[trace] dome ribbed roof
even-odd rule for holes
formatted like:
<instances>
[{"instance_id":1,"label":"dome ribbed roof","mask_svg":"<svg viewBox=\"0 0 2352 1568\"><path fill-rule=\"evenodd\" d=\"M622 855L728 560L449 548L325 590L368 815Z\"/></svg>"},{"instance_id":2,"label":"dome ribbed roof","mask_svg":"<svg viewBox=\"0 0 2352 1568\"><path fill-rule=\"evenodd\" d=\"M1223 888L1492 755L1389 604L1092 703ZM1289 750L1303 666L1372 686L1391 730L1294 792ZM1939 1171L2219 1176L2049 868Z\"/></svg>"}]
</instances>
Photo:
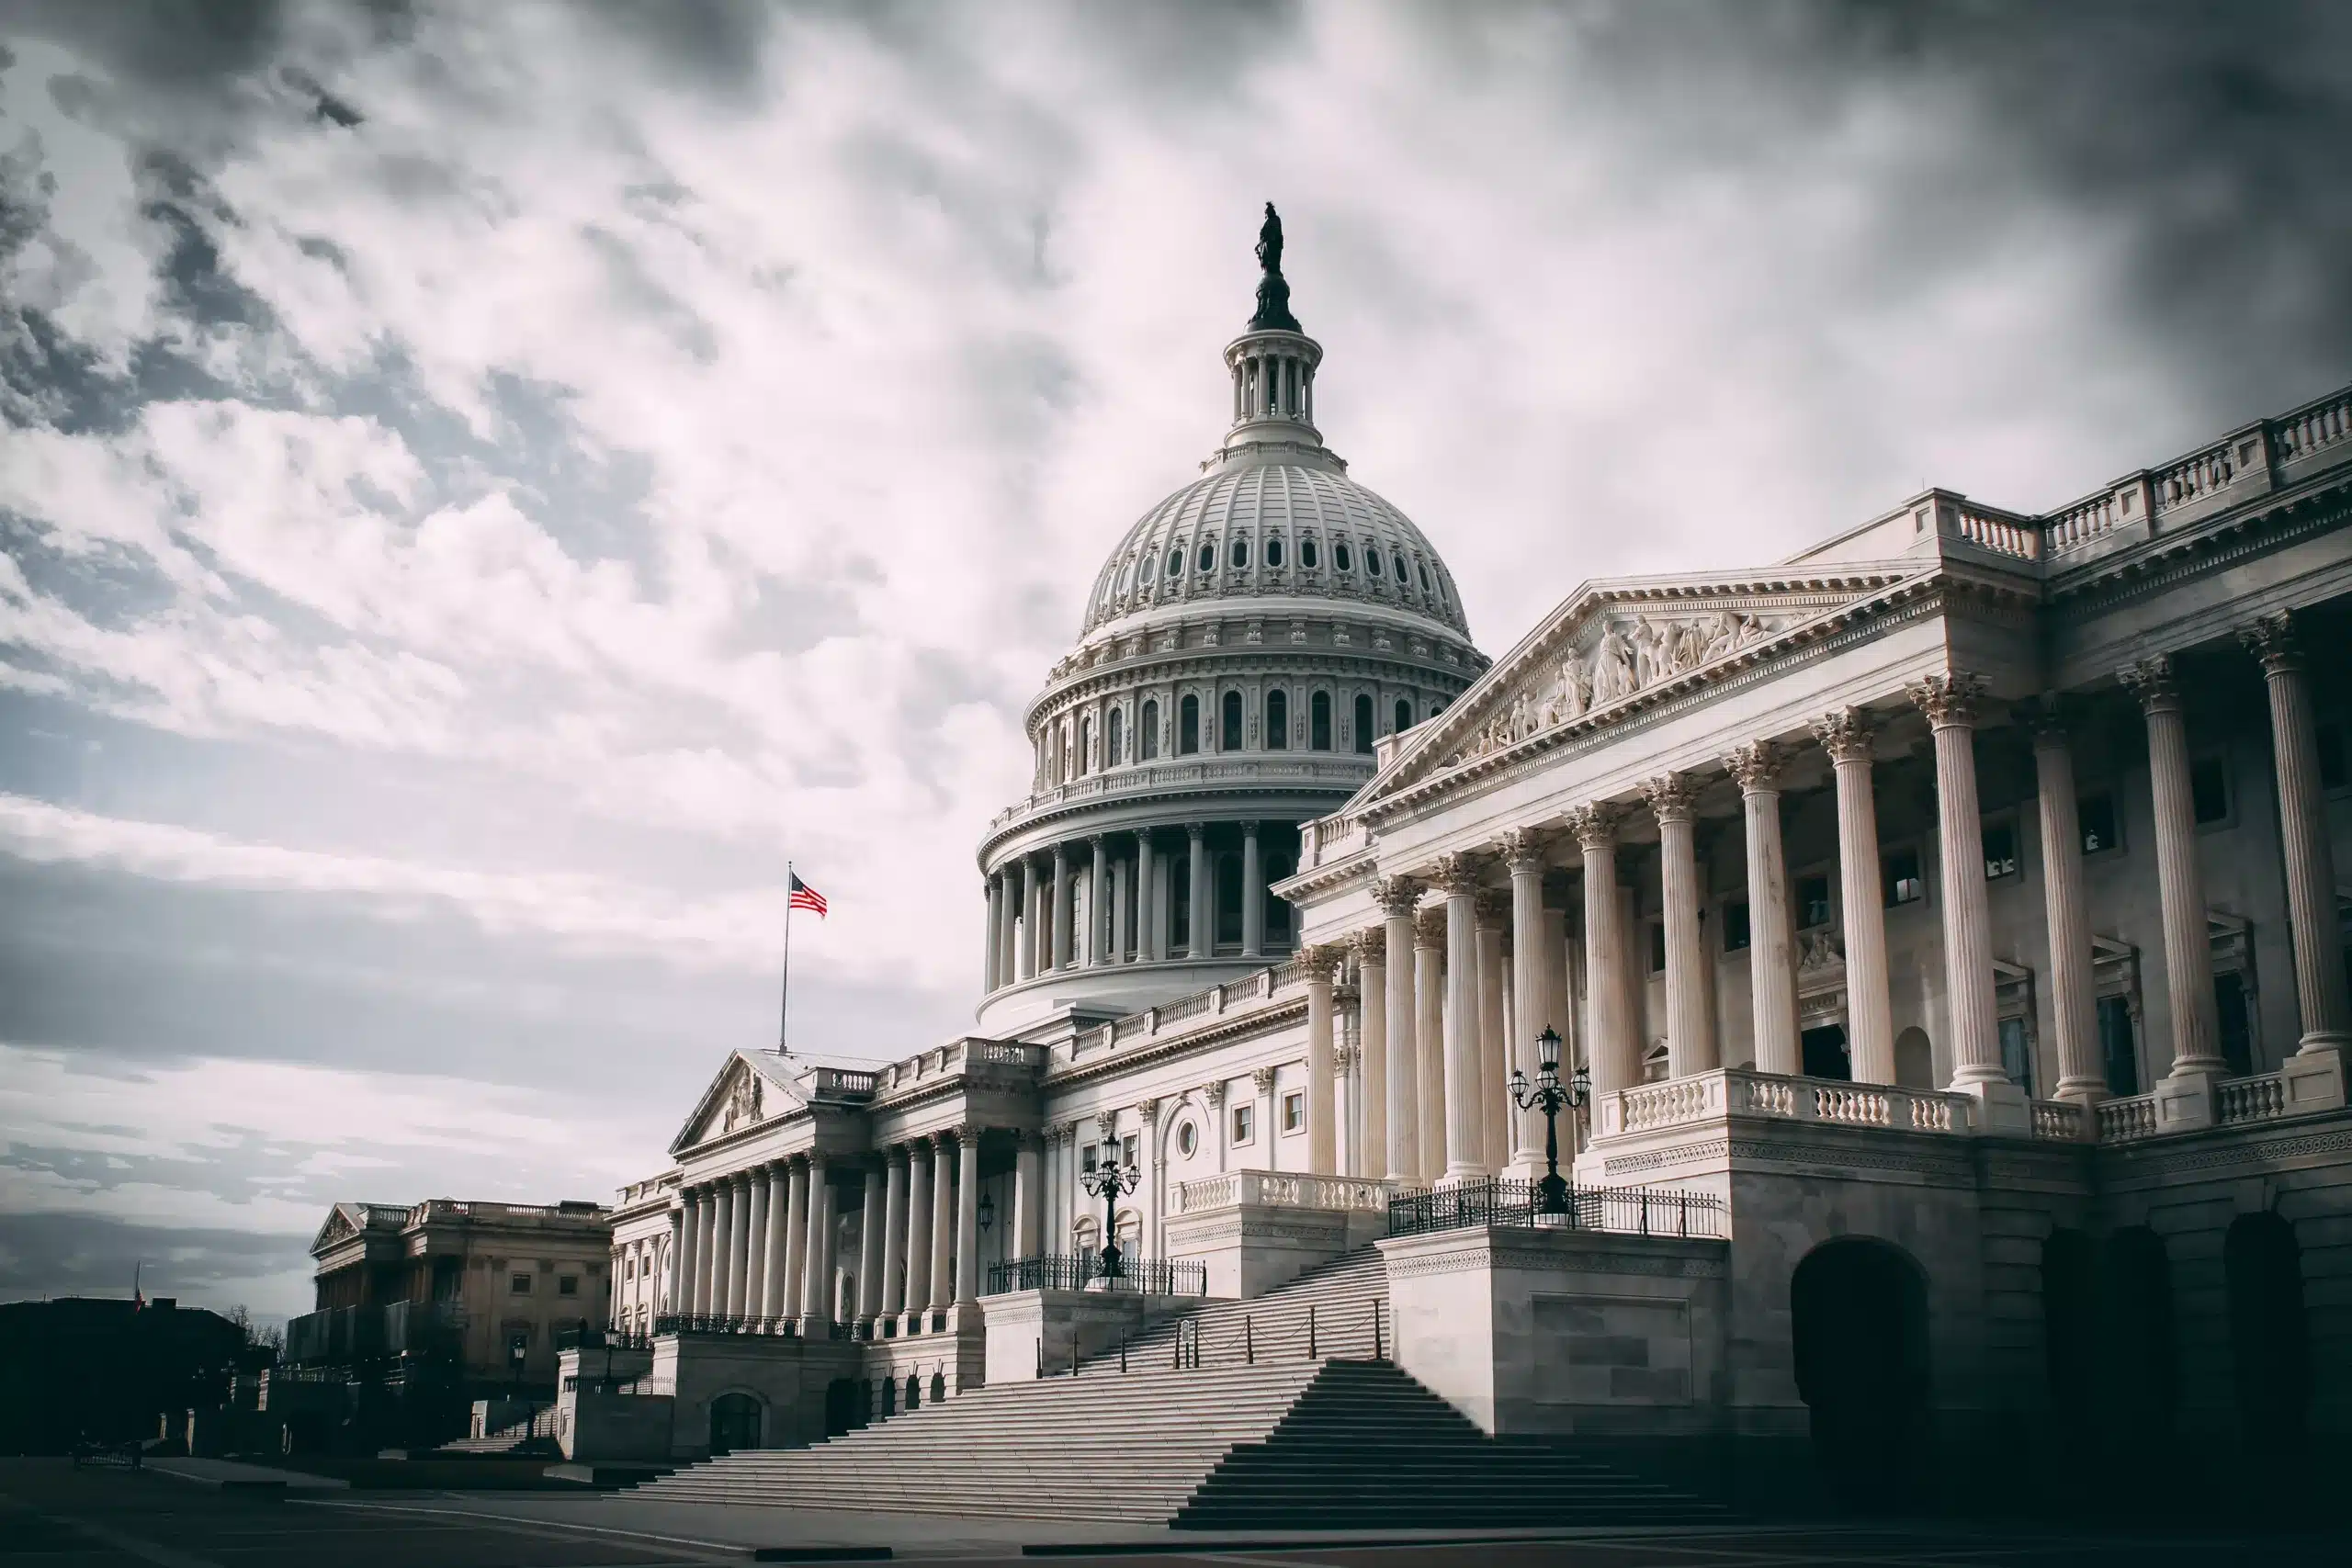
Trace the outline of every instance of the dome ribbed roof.
<instances>
[{"instance_id":1,"label":"dome ribbed roof","mask_svg":"<svg viewBox=\"0 0 2352 1568\"><path fill-rule=\"evenodd\" d=\"M1260 598L1355 600L1424 618L1466 639L1469 634L1453 577L1419 529L1390 502L1347 477L1334 459L1319 452L1299 454L1299 460L1227 462L1166 498L1131 526L1097 577L1080 637L1121 620L1185 604Z\"/></svg>"}]
</instances>

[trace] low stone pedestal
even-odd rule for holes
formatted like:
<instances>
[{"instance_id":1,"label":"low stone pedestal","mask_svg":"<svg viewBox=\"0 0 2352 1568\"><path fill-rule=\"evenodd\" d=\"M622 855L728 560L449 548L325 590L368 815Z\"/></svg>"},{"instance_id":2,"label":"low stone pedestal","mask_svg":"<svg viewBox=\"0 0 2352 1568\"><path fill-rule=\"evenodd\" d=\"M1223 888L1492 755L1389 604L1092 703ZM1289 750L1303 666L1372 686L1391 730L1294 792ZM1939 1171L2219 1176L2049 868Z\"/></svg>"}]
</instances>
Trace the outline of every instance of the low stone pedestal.
<instances>
[{"instance_id":1,"label":"low stone pedestal","mask_svg":"<svg viewBox=\"0 0 2352 1568\"><path fill-rule=\"evenodd\" d=\"M1166 1252L1169 1258L1202 1262L1206 1267L1208 1296L1250 1300L1279 1287L1307 1269L1385 1235L1389 1186L1382 1180L1239 1171L1185 1183L1177 1191L1177 1209L1166 1221Z\"/></svg>"},{"instance_id":2,"label":"low stone pedestal","mask_svg":"<svg viewBox=\"0 0 2352 1568\"><path fill-rule=\"evenodd\" d=\"M1040 1375L1061 1375L1087 1358L1116 1350L1123 1337L1136 1339L1150 1323L1185 1309L1199 1298L1143 1295L1135 1292L1043 1290L1012 1292L987 1298L986 1380L991 1384L1031 1380Z\"/></svg>"}]
</instances>

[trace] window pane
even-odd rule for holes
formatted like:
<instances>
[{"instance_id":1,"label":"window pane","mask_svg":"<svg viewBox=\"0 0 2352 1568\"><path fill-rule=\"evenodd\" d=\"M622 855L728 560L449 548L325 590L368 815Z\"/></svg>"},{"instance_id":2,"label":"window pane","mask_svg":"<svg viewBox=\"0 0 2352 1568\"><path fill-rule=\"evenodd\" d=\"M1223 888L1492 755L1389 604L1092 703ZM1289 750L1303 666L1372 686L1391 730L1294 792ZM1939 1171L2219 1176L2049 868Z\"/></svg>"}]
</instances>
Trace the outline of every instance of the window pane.
<instances>
[{"instance_id":1,"label":"window pane","mask_svg":"<svg viewBox=\"0 0 2352 1568\"><path fill-rule=\"evenodd\" d=\"M1286 693L1278 689L1267 694L1265 700L1265 743L1268 749L1287 749L1289 725Z\"/></svg>"},{"instance_id":2,"label":"window pane","mask_svg":"<svg viewBox=\"0 0 2352 1568\"><path fill-rule=\"evenodd\" d=\"M1199 750L1200 727L1198 696L1188 694L1182 698L1180 706L1179 733L1179 752L1184 754L1193 754Z\"/></svg>"},{"instance_id":3,"label":"window pane","mask_svg":"<svg viewBox=\"0 0 2352 1568\"><path fill-rule=\"evenodd\" d=\"M1239 750L1242 747L1242 701L1238 692L1227 692L1222 699L1221 750Z\"/></svg>"},{"instance_id":4,"label":"window pane","mask_svg":"<svg viewBox=\"0 0 2352 1568\"><path fill-rule=\"evenodd\" d=\"M2101 998L2098 1004L2098 1021L2109 1091L2115 1096L2131 1096L2139 1092L2133 1030L2127 998L2120 997Z\"/></svg>"},{"instance_id":5,"label":"window pane","mask_svg":"<svg viewBox=\"0 0 2352 1568\"><path fill-rule=\"evenodd\" d=\"M1826 875L1816 874L1799 878L1797 902L1800 925L1804 930L1826 926L1831 921L1831 907L1829 881Z\"/></svg>"},{"instance_id":6,"label":"window pane","mask_svg":"<svg viewBox=\"0 0 2352 1568\"><path fill-rule=\"evenodd\" d=\"M2033 1092L2032 1066L2023 1021L2020 1017L1999 1020L1998 1035L2005 1073L2030 1097Z\"/></svg>"},{"instance_id":7,"label":"window pane","mask_svg":"<svg viewBox=\"0 0 2352 1568\"><path fill-rule=\"evenodd\" d=\"M1354 749L1359 753L1368 755L1374 753L1375 747L1373 701L1369 695L1359 694L1354 702Z\"/></svg>"},{"instance_id":8,"label":"window pane","mask_svg":"<svg viewBox=\"0 0 2352 1568\"><path fill-rule=\"evenodd\" d=\"M2201 825L2225 821L2229 813L2229 790L2225 759L2218 754L2192 760L2190 777L2194 818Z\"/></svg>"},{"instance_id":9,"label":"window pane","mask_svg":"<svg viewBox=\"0 0 2352 1568\"><path fill-rule=\"evenodd\" d=\"M2018 870L2017 829L2013 823L1987 824L1983 832L1984 872L1988 881L2016 874Z\"/></svg>"},{"instance_id":10,"label":"window pane","mask_svg":"<svg viewBox=\"0 0 2352 1568\"><path fill-rule=\"evenodd\" d=\"M1730 899L1724 904L1723 914L1724 951L1727 953L1747 950L1750 944L1750 911L1746 899Z\"/></svg>"},{"instance_id":11,"label":"window pane","mask_svg":"<svg viewBox=\"0 0 2352 1568\"><path fill-rule=\"evenodd\" d=\"M1654 974L1663 972L1666 966L1666 950L1665 934L1662 923L1652 922L1649 927L1648 961L1648 972Z\"/></svg>"},{"instance_id":12,"label":"window pane","mask_svg":"<svg viewBox=\"0 0 2352 1568\"><path fill-rule=\"evenodd\" d=\"M1317 692L1312 694L1310 705L1310 749L1326 751L1332 750L1330 697L1329 693Z\"/></svg>"},{"instance_id":13,"label":"window pane","mask_svg":"<svg viewBox=\"0 0 2352 1568\"><path fill-rule=\"evenodd\" d=\"M2113 795L2104 792L2083 797L2078 802L2078 821L2084 854L2095 853L2120 847L2120 836Z\"/></svg>"},{"instance_id":14,"label":"window pane","mask_svg":"<svg viewBox=\"0 0 2352 1568\"><path fill-rule=\"evenodd\" d=\"M1884 852L1883 862L1883 873L1885 903L1889 908L1918 901L1925 895L1918 852L1913 848Z\"/></svg>"},{"instance_id":15,"label":"window pane","mask_svg":"<svg viewBox=\"0 0 2352 1568\"><path fill-rule=\"evenodd\" d=\"M2318 769L2323 787L2331 790L2344 787L2347 781L2346 734L2344 727L2337 723L2326 722L2316 726Z\"/></svg>"}]
</instances>

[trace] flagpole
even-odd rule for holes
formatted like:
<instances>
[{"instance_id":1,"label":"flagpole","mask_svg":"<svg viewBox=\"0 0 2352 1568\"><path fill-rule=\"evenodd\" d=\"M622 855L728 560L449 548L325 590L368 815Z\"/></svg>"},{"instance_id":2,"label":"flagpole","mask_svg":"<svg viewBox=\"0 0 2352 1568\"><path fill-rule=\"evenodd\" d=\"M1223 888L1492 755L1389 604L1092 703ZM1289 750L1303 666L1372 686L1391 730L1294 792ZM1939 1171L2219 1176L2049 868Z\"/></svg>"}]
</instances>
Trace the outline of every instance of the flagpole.
<instances>
[{"instance_id":1,"label":"flagpole","mask_svg":"<svg viewBox=\"0 0 2352 1568\"><path fill-rule=\"evenodd\" d=\"M779 1026L779 1055L788 1055L789 952L790 918L793 911L792 894L793 873L792 863L787 860L787 904L784 940L782 987Z\"/></svg>"}]
</instances>

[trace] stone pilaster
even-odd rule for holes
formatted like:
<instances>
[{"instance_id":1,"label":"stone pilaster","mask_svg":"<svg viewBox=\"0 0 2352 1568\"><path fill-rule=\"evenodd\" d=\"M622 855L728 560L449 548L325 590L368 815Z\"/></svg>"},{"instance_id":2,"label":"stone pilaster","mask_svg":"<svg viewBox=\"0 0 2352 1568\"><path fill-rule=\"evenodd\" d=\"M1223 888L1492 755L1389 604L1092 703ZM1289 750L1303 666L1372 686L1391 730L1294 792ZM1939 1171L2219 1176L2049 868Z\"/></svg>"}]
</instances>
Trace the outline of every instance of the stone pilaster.
<instances>
[{"instance_id":1,"label":"stone pilaster","mask_svg":"<svg viewBox=\"0 0 2352 1568\"><path fill-rule=\"evenodd\" d=\"M1857 708L1846 708L1815 720L1814 732L1831 759L1835 771L1838 821L1840 882L1848 995L1847 1035L1855 1081L1890 1085L1895 1081L1889 976L1872 773L1875 734L1868 716Z\"/></svg>"},{"instance_id":2,"label":"stone pilaster","mask_svg":"<svg viewBox=\"0 0 2352 1568\"><path fill-rule=\"evenodd\" d=\"M1017 1134L1012 1242L1012 1256L1017 1259L1038 1256L1041 1250L1043 1187L1041 1178L1042 1139L1039 1134L1024 1131Z\"/></svg>"},{"instance_id":3,"label":"stone pilaster","mask_svg":"<svg viewBox=\"0 0 2352 1568\"><path fill-rule=\"evenodd\" d=\"M1259 1168L1270 1172L1279 1169L1276 1082L1278 1070L1270 1065L1252 1069L1251 1077L1257 1105Z\"/></svg>"}]
</instances>

